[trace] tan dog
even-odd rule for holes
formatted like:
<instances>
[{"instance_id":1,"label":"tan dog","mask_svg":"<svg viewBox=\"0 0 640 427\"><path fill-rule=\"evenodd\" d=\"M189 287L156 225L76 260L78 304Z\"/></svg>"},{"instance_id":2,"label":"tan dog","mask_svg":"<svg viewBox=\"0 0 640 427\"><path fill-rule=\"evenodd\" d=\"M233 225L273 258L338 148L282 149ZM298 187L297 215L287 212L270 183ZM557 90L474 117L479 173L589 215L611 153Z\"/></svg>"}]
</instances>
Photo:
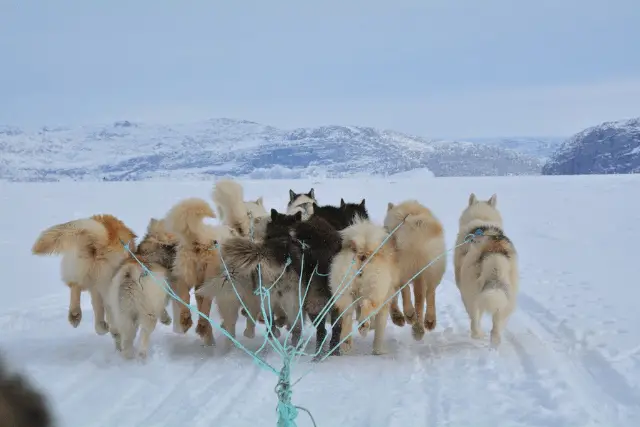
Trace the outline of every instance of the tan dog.
<instances>
[{"instance_id":1,"label":"tan dog","mask_svg":"<svg viewBox=\"0 0 640 427\"><path fill-rule=\"evenodd\" d=\"M398 283L399 273L394 248L386 244L375 252L387 236L383 227L357 217L352 225L340 231L343 241L341 250L332 260L329 276L329 282L333 295L337 295L335 306L342 314L341 319L342 323L341 340L347 338L341 345L341 352L350 352L352 345L353 313L355 308L352 304L356 298L360 298L357 303L359 307L358 323L362 322L375 311L375 317L363 323L359 328L360 335L365 336L371 327L371 320L374 324L373 354L379 355L386 352L383 341L389 309L389 298L395 290L394 284ZM368 262L360 274L354 275L365 262Z\"/></svg>"},{"instance_id":2,"label":"tan dog","mask_svg":"<svg viewBox=\"0 0 640 427\"><path fill-rule=\"evenodd\" d=\"M398 306L398 295L394 297L390 308L392 321L399 326L404 326L405 320L412 324L412 335L417 341L423 338L426 328L433 331L437 323L435 296L435 292L441 281L446 269L446 251L443 227L439 220L434 216L430 210L415 200L408 200L396 205L388 203L387 212L384 222L385 229L390 233L404 221L391 237L391 241L396 250L400 275L398 286L402 286L427 265L440 256L437 260L413 280L415 311L411 305L409 285L402 287L402 293L404 317ZM426 316L424 310L425 304L426 298Z\"/></svg>"},{"instance_id":3,"label":"tan dog","mask_svg":"<svg viewBox=\"0 0 640 427\"><path fill-rule=\"evenodd\" d=\"M461 245L470 234L474 235L471 242L457 247L454 254L454 261L456 284L460 291L462 299L470 319L471 337L479 339L485 337L479 323L484 312L489 312L492 316L493 327L491 331L491 344L495 347L501 343L501 334L507 320L516 307L516 298L519 287L518 256L513 243L503 232L501 215L496 208L497 197L494 193L488 201L479 201L472 192L467 208L463 212L459 221L459 231L456 244Z\"/></svg>"},{"instance_id":4,"label":"tan dog","mask_svg":"<svg viewBox=\"0 0 640 427\"><path fill-rule=\"evenodd\" d=\"M203 218L216 218L215 214L207 202L199 198L187 198L172 207L165 218L167 230L177 236L179 241L173 266L172 272L175 277L175 287L177 295L186 303L190 303L190 291L194 288L199 289L206 280L223 274L223 269L216 243L234 235L233 231L227 226L212 226L204 223ZM173 304L174 314L174 328L176 332L186 333L193 324L190 309L175 300ZM195 331L203 340L206 345L214 345L214 339L211 325L205 318L200 317ZM196 298L198 310L208 316L211 310L212 299L196 294Z\"/></svg>"},{"instance_id":5,"label":"tan dog","mask_svg":"<svg viewBox=\"0 0 640 427\"><path fill-rule=\"evenodd\" d=\"M119 219L109 214L101 214L56 225L43 231L32 247L32 253L38 255L62 254L62 279L70 289L70 301L68 319L72 327L77 327L81 321L82 313L80 304L82 291L89 291L94 312L96 333L102 335L108 332L109 314L105 322L105 310L104 299L114 274L123 261L129 256L121 242L129 243L131 250L135 250L136 234Z\"/></svg>"},{"instance_id":6,"label":"tan dog","mask_svg":"<svg viewBox=\"0 0 640 427\"><path fill-rule=\"evenodd\" d=\"M174 290L174 281L171 275L171 269L174 262L178 241L176 236L168 232L165 227L165 221L152 218L148 225L146 233L133 256L124 261L113 278L107 300L107 310L113 320L110 324L110 331L114 339L117 350L122 351L126 358L133 358L133 342L139 326L141 330L140 348L138 353L140 357L146 358L149 345L149 339L159 320L169 326L171 318L165 309L169 299L168 291L164 288L167 284ZM152 273L147 274L141 263Z\"/></svg>"},{"instance_id":7,"label":"tan dog","mask_svg":"<svg viewBox=\"0 0 640 427\"><path fill-rule=\"evenodd\" d=\"M244 194L242 186L237 181L227 180L221 180L216 183L212 195L212 197L222 223L235 230L240 236L249 237L255 226L254 221L256 218L269 217L263 205L263 198L259 197L256 201L244 201Z\"/></svg>"}]
</instances>

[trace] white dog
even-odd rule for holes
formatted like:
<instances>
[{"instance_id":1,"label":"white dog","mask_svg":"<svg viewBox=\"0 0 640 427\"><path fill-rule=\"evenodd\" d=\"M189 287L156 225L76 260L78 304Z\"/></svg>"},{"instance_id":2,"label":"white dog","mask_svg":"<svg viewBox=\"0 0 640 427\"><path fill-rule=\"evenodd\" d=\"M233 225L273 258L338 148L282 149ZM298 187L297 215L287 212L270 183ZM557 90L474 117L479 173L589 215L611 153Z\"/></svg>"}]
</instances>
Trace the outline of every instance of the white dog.
<instances>
[{"instance_id":1,"label":"white dog","mask_svg":"<svg viewBox=\"0 0 640 427\"><path fill-rule=\"evenodd\" d=\"M463 212L459 221L459 231L456 244L461 245L470 234L474 236L470 242L457 247L454 254L455 280L470 319L471 337L478 339L484 338L484 334L481 329L480 322L483 313L488 311L492 316L491 345L496 348L501 342L501 334L509 317L516 308L516 298L519 287L518 259L516 250L512 242L503 232L501 215L496 208L497 197L494 193L488 201L479 201L472 192L467 208Z\"/></svg>"}]
</instances>

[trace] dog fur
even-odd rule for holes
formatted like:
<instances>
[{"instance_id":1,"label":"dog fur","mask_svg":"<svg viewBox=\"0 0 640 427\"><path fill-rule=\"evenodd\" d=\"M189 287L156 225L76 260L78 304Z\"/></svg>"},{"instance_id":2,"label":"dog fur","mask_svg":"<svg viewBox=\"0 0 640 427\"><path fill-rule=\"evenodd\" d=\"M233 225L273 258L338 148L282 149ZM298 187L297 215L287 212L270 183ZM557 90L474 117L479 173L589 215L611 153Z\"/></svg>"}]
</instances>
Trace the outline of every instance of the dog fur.
<instances>
[{"instance_id":1,"label":"dog fur","mask_svg":"<svg viewBox=\"0 0 640 427\"><path fill-rule=\"evenodd\" d=\"M130 250L136 251L136 234L115 216L108 214L100 214L87 218L79 219L52 226L41 233L32 247L32 253L38 255L62 254L61 269L62 279L70 290L70 301L68 315L69 323L74 327L78 326L82 318L82 312L80 304L82 291L89 291L94 313L96 334L102 335L108 332L110 323L109 314L105 312L105 297L114 274L121 264L129 255L122 242L129 243Z\"/></svg>"},{"instance_id":2,"label":"dog fur","mask_svg":"<svg viewBox=\"0 0 640 427\"><path fill-rule=\"evenodd\" d=\"M435 296L436 290L444 275L446 268L446 250L443 226L430 210L415 200L408 200L398 204L388 203L384 226L388 233L399 227L391 237L391 243L395 247L400 273L400 287L406 283L423 268L440 256L437 260L413 280L415 311L411 304L409 285L403 287L401 291L403 302L404 317L398 306L398 295L394 297L390 309L392 321L399 326L404 326L405 320L412 324L412 334L415 340L423 339L425 328L432 331L436 325L436 309ZM423 312L426 298L426 314Z\"/></svg>"},{"instance_id":3,"label":"dog fur","mask_svg":"<svg viewBox=\"0 0 640 427\"><path fill-rule=\"evenodd\" d=\"M320 216L331 224L335 229L339 231L344 229L352 224L356 216L365 219L369 218L368 212L365 205L365 198L359 204L353 203L345 203L344 199L341 198L339 207L328 205L318 206L315 202L313 205L313 209L314 215Z\"/></svg>"},{"instance_id":4,"label":"dog fur","mask_svg":"<svg viewBox=\"0 0 640 427\"><path fill-rule=\"evenodd\" d=\"M490 341L493 348L499 346L502 332L508 319L516 308L516 301L519 285L518 256L513 242L504 234L501 215L497 209L497 194L492 195L488 201L479 201L474 193L470 193L468 205L461 215L459 222L459 231L456 243L460 245L477 230L481 230L482 235L474 235L470 242L456 248L454 255L454 261L456 284L460 291L463 303L470 318L471 337L481 339L485 336L479 324L484 311L492 315L492 327Z\"/></svg>"},{"instance_id":5,"label":"dog fur","mask_svg":"<svg viewBox=\"0 0 640 427\"><path fill-rule=\"evenodd\" d=\"M333 258L330 270L329 282L332 293L339 295L335 304L342 316L341 346L341 351L347 353L351 350L352 344L353 314L354 308L352 304L356 298L360 297L358 318L360 335L365 336L374 322L373 354L377 355L385 353L384 337L387 316L389 315L389 305L387 301L394 291L395 285L399 280L399 272L395 252L391 245L383 245L375 252L387 236L384 228L358 216L351 225L340 232L342 239L341 251ZM355 275L365 262L367 263L360 273ZM374 313L373 319L365 320ZM351 265L354 260L356 265Z\"/></svg>"},{"instance_id":6,"label":"dog fur","mask_svg":"<svg viewBox=\"0 0 640 427\"><path fill-rule=\"evenodd\" d=\"M17 373L10 373L6 368L4 360L0 360L0 425L9 427L52 427L54 424L54 419L45 395L36 389L26 377Z\"/></svg>"},{"instance_id":7,"label":"dog fur","mask_svg":"<svg viewBox=\"0 0 640 427\"><path fill-rule=\"evenodd\" d=\"M216 218L215 214L207 202L199 198L189 198L183 200L172 207L165 217L167 230L177 236L179 241L173 266L171 271L175 277L175 287L177 295L186 303L190 304L190 290L200 288L208 278L221 277L223 268L218 249L214 246L237 233L226 225L214 226L203 223L204 218ZM173 305L173 317L174 331L185 334L193 324L189 308L174 300ZM202 338L205 345L214 345L214 339L211 324L203 317L199 317L196 333ZM196 294L196 298L198 310L208 316L211 310L212 298Z\"/></svg>"},{"instance_id":8,"label":"dog fur","mask_svg":"<svg viewBox=\"0 0 640 427\"><path fill-rule=\"evenodd\" d=\"M307 220L314 213L313 209L313 205L318 203L315 197L314 187L313 189L312 187L308 193L295 193L291 188L289 191L289 200L287 207L286 214L292 215L298 212L302 212L303 220Z\"/></svg>"},{"instance_id":9,"label":"dog fur","mask_svg":"<svg viewBox=\"0 0 640 427\"><path fill-rule=\"evenodd\" d=\"M165 308L170 298L164 288L165 282L174 290L174 282L171 271L175 258L178 241L176 236L168 232L165 227L165 220L152 218L148 225L146 234L138 246L135 256L137 260L132 257L125 261L114 276L108 296L107 310L111 310L111 317L113 321L110 325L110 331L113 337L118 351L122 351L125 358L133 358L133 342L139 326L141 330L141 337L138 355L142 358L146 358L148 350L150 336L157 324L158 318L163 324L170 325L172 320ZM144 264L150 271L152 275L148 275L140 264Z\"/></svg>"},{"instance_id":10,"label":"dog fur","mask_svg":"<svg viewBox=\"0 0 640 427\"><path fill-rule=\"evenodd\" d=\"M253 222L257 218L268 216L263 203L263 199L261 196L255 201L244 202L244 193L243 188L238 182L231 180L219 180L215 186L212 195L213 200L220 217L220 221L225 225L235 230L241 236L249 236L255 225Z\"/></svg>"}]
</instances>

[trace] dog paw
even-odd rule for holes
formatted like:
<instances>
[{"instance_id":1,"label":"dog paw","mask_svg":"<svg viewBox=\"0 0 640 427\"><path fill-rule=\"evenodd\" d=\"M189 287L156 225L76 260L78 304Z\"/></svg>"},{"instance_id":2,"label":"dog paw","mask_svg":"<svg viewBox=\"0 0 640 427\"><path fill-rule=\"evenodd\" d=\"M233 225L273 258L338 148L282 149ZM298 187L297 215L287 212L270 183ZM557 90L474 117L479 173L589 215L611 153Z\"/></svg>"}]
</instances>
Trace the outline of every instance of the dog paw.
<instances>
[{"instance_id":1,"label":"dog paw","mask_svg":"<svg viewBox=\"0 0 640 427\"><path fill-rule=\"evenodd\" d=\"M347 354L351 351L352 347L352 343L353 341L352 337L349 337L341 344L340 349L340 353L343 354Z\"/></svg>"},{"instance_id":2,"label":"dog paw","mask_svg":"<svg viewBox=\"0 0 640 427\"><path fill-rule=\"evenodd\" d=\"M490 344L493 349L497 349L497 348L501 343L501 337L499 333L496 333L492 331L490 337Z\"/></svg>"},{"instance_id":3,"label":"dog paw","mask_svg":"<svg viewBox=\"0 0 640 427\"><path fill-rule=\"evenodd\" d=\"M275 325L279 328L281 328L285 326L287 321L287 317L285 316L280 316L282 317L277 317L275 321Z\"/></svg>"},{"instance_id":4,"label":"dog paw","mask_svg":"<svg viewBox=\"0 0 640 427\"><path fill-rule=\"evenodd\" d=\"M200 336L205 346L210 346L214 345L214 341L213 332L210 324L206 323L207 324L198 322L195 330L196 334Z\"/></svg>"},{"instance_id":5,"label":"dog paw","mask_svg":"<svg viewBox=\"0 0 640 427\"><path fill-rule=\"evenodd\" d=\"M471 334L471 338L476 339L482 339L485 337L485 333L481 330L477 331L476 330L472 330L470 336Z\"/></svg>"},{"instance_id":6,"label":"dog paw","mask_svg":"<svg viewBox=\"0 0 640 427\"><path fill-rule=\"evenodd\" d=\"M160 322L165 325L169 325L172 323L172 319L166 310L165 308L160 318Z\"/></svg>"},{"instance_id":7,"label":"dog paw","mask_svg":"<svg viewBox=\"0 0 640 427\"><path fill-rule=\"evenodd\" d=\"M255 338L255 330L253 329L245 328L243 335L248 338Z\"/></svg>"},{"instance_id":8,"label":"dog paw","mask_svg":"<svg viewBox=\"0 0 640 427\"><path fill-rule=\"evenodd\" d=\"M81 321L82 317L82 313L81 309L73 309L75 310L70 310L68 314L68 320L71 325L75 328L77 328Z\"/></svg>"},{"instance_id":9,"label":"dog paw","mask_svg":"<svg viewBox=\"0 0 640 427\"><path fill-rule=\"evenodd\" d=\"M134 353L133 348L128 348L122 351L122 356L126 359L133 359L134 355Z\"/></svg>"},{"instance_id":10,"label":"dog paw","mask_svg":"<svg viewBox=\"0 0 640 427\"><path fill-rule=\"evenodd\" d=\"M410 308L412 309L405 311L404 316L406 320L407 323L412 325L415 323L416 317L415 309L414 308Z\"/></svg>"},{"instance_id":11,"label":"dog paw","mask_svg":"<svg viewBox=\"0 0 640 427\"><path fill-rule=\"evenodd\" d=\"M387 353L387 351L385 347L384 346L380 346L378 347L374 347L372 353L374 355L383 355Z\"/></svg>"},{"instance_id":12,"label":"dog paw","mask_svg":"<svg viewBox=\"0 0 640 427\"><path fill-rule=\"evenodd\" d=\"M104 321L99 321L95 323L95 330L98 335L103 335L109 332L109 328L108 324Z\"/></svg>"},{"instance_id":13,"label":"dog paw","mask_svg":"<svg viewBox=\"0 0 640 427\"><path fill-rule=\"evenodd\" d=\"M400 327L402 327L406 324L404 315L399 311L393 311L395 312L391 312L391 319L394 324Z\"/></svg>"},{"instance_id":14,"label":"dog paw","mask_svg":"<svg viewBox=\"0 0 640 427\"><path fill-rule=\"evenodd\" d=\"M358 327L358 331L362 337L366 337L367 334L371 328L371 325L369 321L365 321L363 324Z\"/></svg>"},{"instance_id":15,"label":"dog paw","mask_svg":"<svg viewBox=\"0 0 640 427\"><path fill-rule=\"evenodd\" d=\"M425 318L424 323L425 328L430 331L434 330L436 326L437 322L435 315L433 319L428 318Z\"/></svg>"},{"instance_id":16,"label":"dog paw","mask_svg":"<svg viewBox=\"0 0 640 427\"><path fill-rule=\"evenodd\" d=\"M418 341L423 339L425 332L424 326L416 323L412 325L412 335L414 339L414 340Z\"/></svg>"},{"instance_id":17,"label":"dog paw","mask_svg":"<svg viewBox=\"0 0 640 427\"><path fill-rule=\"evenodd\" d=\"M186 333L192 326L193 325L193 321L191 317L191 312L182 312L180 316L180 326L182 330L182 333Z\"/></svg>"},{"instance_id":18,"label":"dog paw","mask_svg":"<svg viewBox=\"0 0 640 427\"><path fill-rule=\"evenodd\" d=\"M278 327L274 327L273 329L272 327L272 332L274 337L276 338L280 338L281 336L281 332Z\"/></svg>"}]
</instances>

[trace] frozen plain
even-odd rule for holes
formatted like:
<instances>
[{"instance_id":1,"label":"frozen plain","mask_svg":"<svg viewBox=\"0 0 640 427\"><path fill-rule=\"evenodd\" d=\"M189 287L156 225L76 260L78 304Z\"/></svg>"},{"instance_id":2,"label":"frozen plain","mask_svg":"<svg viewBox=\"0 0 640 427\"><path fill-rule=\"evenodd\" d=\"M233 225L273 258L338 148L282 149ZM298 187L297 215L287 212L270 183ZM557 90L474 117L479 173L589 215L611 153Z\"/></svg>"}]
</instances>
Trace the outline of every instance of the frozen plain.
<instances>
[{"instance_id":1,"label":"frozen plain","mask_svg":"<svg viewBox=\"0 0 640 427\"><path fill-rule=\"evenodd\" d=\"M433 210L443 223L449 248L454 244L458 218L472 191L484 200L495 192L505 221L505 229L519 251L521 279L518 310L509 321L503 343L497 352L488 351L488 342L469 339L468 320L453 280L452 255L448 255L449 268L437 292L437 328L418 343L412 339L409 327L399 328L388 321L387 356L371 356L372 333L365 339L356 334L353 354L323 361L294 388L293 402L311 410L318 427L464 426L621 427L640 425L640 285L637 272L640 217L637 195L640 188L640 175L539 177L429 178L243 181L247 200L265 196L265 206L285 210L289 187L300 193L313 186L320 204L338 204L341 196L350 202L365 198L372 219L382 222L387 203L415 197ZM125 362L115 351L110 336L97 336L93 329L93 315L88 295L82 295L83 320L76 330L67 323L68 290L59 279L59 258L33 257L29 249L40 231L53 224L98 213L114 213L142 236L150 217L162 217L174 202L186 197L209 198L213 181L193 182L49 183L0 183L0 253L4 275L0 305L0 347L14 369L24 371L48 394L60 427L178 427L275 425L275 375L262 369L237 348L224 355L218 348L203 348L192 328L186 336L173 333L170 326L159 325L153 336L148 363ZM259 328L256 339L239 338L249 348L258 349L264 328ZM293 380L311 366L304 359L294 369ZM298 427L312 426L309 416L299 413ZM267 361L278 366L278 354L267 352ZM490 327L489 317L482 323L487 332ZM218 347L225 340L217 331Z\"/></svg>"}]
</instances>

